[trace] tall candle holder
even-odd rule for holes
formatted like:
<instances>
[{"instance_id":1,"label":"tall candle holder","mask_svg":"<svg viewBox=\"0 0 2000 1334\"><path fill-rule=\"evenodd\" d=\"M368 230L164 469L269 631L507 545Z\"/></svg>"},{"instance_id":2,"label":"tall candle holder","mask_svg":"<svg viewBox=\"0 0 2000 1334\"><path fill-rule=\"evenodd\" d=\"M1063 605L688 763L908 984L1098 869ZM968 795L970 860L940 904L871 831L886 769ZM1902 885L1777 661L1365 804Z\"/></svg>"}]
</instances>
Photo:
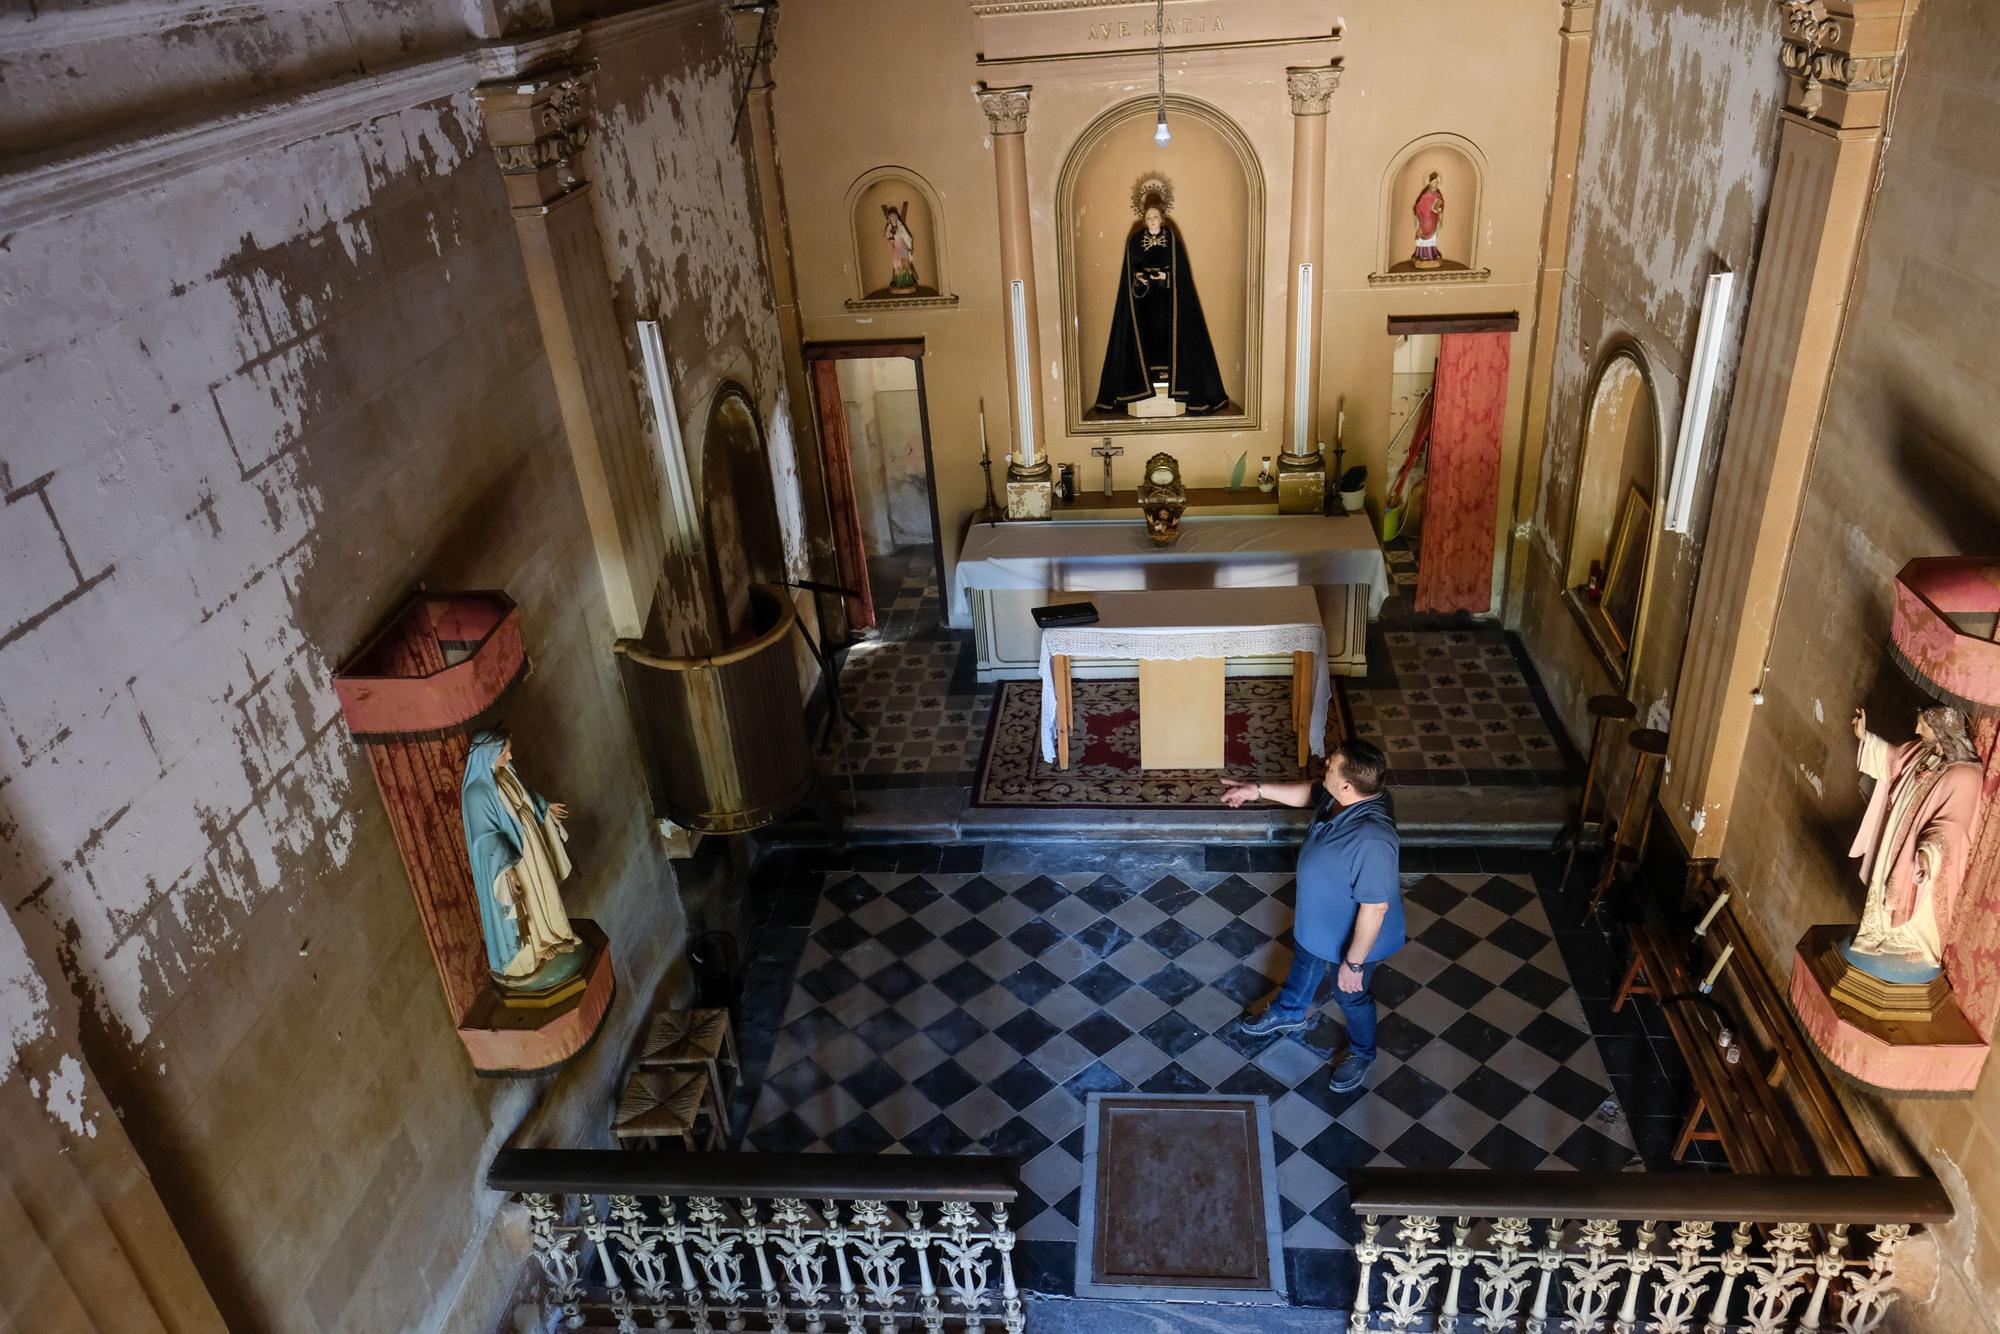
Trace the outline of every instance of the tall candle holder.
<instances>
[{"instance_id":1,"label":"tall candle holder","mask_svg":"<svg viewBox=\"0 0 2000 1334\"><path fill-rule=\"evenodd\" d=\"M978 517L978 521L991 525L1004 520L1005 512L996 502L992 481L990 457L982 454L980 466L984 475L984 505Z\"/></svg>"},{"instance_id":2,"label":"tall candle holder","mask_svg":"<svg viewBox=\"0 0 2000 1334\"><path fill-rule=\"evenodd\" d=\"M997 504L992 484L990 449L987 434L983 396L979 401L979 428L981 451L980 466L984 475L984 505L977 520L990 525L1002 521L1005 517L1005 511Z\"/></svg>"}]
</instances>

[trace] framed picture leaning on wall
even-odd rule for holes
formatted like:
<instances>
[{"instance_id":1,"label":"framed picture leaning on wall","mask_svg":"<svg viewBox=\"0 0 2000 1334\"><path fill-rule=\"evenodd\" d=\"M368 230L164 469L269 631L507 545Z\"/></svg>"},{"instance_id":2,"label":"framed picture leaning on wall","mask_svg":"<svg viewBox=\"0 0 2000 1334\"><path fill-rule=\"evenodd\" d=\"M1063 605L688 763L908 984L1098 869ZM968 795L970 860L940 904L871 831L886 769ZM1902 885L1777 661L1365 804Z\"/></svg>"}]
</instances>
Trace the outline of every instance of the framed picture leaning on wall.
<instances>
[{"instance_id":1,"label":"framed picture leaning on wall","mask_svg":"<svg viewBox=\"0 0 2000 1334\"><path fill-rule=\"evenodd\" d=\"M1607 575L1602 596L1597 606L1602 630L1620 655L1629 654L1642 590L1647 543L1652 519L1652 503L1644 490L1635 483L1627 493L1608 550Z\"/></svg>"}]
</instances>

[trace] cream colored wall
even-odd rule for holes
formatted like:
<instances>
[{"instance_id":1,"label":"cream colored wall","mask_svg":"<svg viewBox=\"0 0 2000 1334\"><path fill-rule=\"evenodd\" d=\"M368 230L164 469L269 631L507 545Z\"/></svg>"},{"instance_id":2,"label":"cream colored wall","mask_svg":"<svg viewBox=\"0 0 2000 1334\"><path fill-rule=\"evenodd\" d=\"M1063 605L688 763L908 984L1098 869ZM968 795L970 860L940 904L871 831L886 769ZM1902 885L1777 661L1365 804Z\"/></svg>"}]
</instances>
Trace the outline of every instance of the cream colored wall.
<instances>
[{"instance_id":1,"label":"cream colored wall","mask_svg":"<svg viewBox=\"0 0 2000 1334\"><path fill-rule=\"evenodd\" d=\"M900 548L930 544L931 531L915 361L904 357L840 359L836 364L850 440L850 472L870 554L884 554Z\"/></svg>"},{"instance_id":2,"label":"cream colored wall","mask_svg":"<svg viewBox=\"0 0 2000 1334\"><path fill-rule=\"evenodd\" d=\"M1335 401L1346 395L1348 461L1368 464L1370 495L1380 503L1395 345L1384 328L1387 316L1519 310L1500 494L1512 496L1554 122L1560 0L1510 0L1457 15L1448 24L1389 0L1356 0L1344 7L1345 39L1327 46L1170 53L1169 91L1209 102L1231 116L1256 149L1266 182L1260 373L1264 411L1260 428L1121 436L1116 484L1133 487L1142 460L1159 447L1178 455L1190 486L1222 485L1237 454L1277 454L1280 445L1292 120L1283 67L1341 56L1347 70L1330 110L1321 417L1330 447ZM967 516L981 501L976 411L984 396L996 459L1006 449L1006 373L992 153L971 84L1034 86L1026 140L1041 321L1041 418L1048 455L1096 477L1095 433L1064 434L1055 208L1057 178L1075 140L1098 114L1151 88L1151 61L1129 56L980 68L969 6L932 0L820 0L785 12L776 64L778 135L804 322L808 339L924 338L926 379L945 561L954 560ZM1488 161L1478 225L1480 262L1494 271L1489 283L1369 287L1379 247L1383 175L1405 145L1435 131L1472 139ZM854 289L846 197L857 177L887 163L919 171L938 192L957 307L848 312L842 304ZM1045 21L1067 33L1088 16L1056 10ZM1494 546L1514 520L1503 499Z\"/></svg>"}]
</instances>

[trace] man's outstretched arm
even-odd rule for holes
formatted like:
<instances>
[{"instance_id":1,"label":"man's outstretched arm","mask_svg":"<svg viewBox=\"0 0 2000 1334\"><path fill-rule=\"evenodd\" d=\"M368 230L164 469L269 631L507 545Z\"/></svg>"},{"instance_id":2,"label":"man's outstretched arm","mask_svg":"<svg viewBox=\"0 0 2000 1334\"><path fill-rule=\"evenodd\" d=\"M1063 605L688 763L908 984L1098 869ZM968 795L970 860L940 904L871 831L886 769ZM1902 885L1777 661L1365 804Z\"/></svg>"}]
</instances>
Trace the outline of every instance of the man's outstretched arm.
<instances>
[{"instance_id":1,"label":"man's outstretched arm","mask_svg":"<svg viewBox=\"0 0 2000 1334\"><path fill-rule=\"evenodd\" d=\"M1302 808L1312 804L1316 786L1314 782L1262 783L1224 778L1223 804L1233 809L1260 799L1270 800L1289 807Z\"/></svg>"}]
</instances>

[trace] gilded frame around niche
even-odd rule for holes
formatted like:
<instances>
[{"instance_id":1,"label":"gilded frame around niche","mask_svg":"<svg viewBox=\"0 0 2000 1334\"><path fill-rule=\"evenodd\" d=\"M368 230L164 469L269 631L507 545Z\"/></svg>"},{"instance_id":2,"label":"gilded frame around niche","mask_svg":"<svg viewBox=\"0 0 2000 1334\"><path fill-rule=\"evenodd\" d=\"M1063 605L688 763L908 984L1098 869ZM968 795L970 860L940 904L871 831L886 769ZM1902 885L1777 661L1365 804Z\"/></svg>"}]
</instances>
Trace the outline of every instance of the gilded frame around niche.
<instances>
[{"instance_id":1,"label":"gilded frame around niche","mask_svg":"<svg viewBox=\"0 0 2000 1334\"><path fill-rule=\"evenodd\" d=\"M1195 120L1217 133L1243 166L1248 217L1244 301L1243 384L1234 392L1242 412L1174 418L1088 417L1085 399L1096 387L1082 384L1079 321L1065 316L1066 307L1073 309L1078 278L1074 229L1066 220L1074 216L1072 201L1081 170L1098 144L1111 132L1135 117L1151 123L1158 102L1155 96L1133 98L1109 108L1090 123L1068 149L1059 177L1056 196L1058 287L1057 319L1062 331L1063 403L1066 436L1073 438L1211 431L1241 432L1262 430L1266 199L1265 177L1255 148L1235 121L1216 106L1170 92L1165 99L1170 124L1177 118Z\"/></svg>"}]
</instances>

